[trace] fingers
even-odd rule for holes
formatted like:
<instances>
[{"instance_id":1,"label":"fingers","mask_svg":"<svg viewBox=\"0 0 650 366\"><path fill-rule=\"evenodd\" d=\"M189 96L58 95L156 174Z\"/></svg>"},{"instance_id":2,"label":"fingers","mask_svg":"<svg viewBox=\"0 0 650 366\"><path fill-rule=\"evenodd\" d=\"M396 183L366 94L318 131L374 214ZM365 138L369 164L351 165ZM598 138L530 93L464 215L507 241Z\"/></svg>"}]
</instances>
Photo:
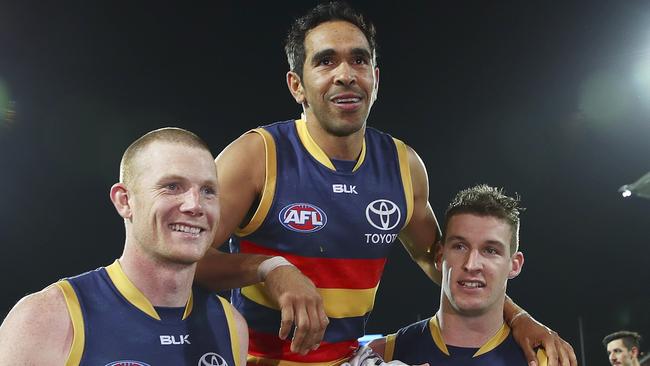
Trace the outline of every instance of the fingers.
<instances>
[{"instance_id":1,"label":"fingers","mask_svg":"<svg viewBox=\"0 0 650 366\"><path fill-rule=\"evenodd\" d=\"M293 325L294 321L294 315L293 306L281 306L281 323L279 333L279 339L285 340L288 336Z\"/></svg>"},{"instance_id":2,"label":"fingers","mask_svg":"<svg viewBox=\"0 0 650 366\"><path fill-rule=\"evenodd\" d=\"M556 346L552 334L549 335L552 337L544 337L541 341L541 345L544 349L548 359L548 366L557 366L562 365L558 361L560 356L559 351Z\"/></svg>"},{"instance_id":3,"label":"fingers","mask_svg":"<svg viewBox=\"0 0 650 366\"><path fill-rule=\"evenodd\" d=\"M528 339L523 343L525 344L520 345L529 366L536 366L537 364L537 360L536 353Z\"/></svg>"},{"instance_id":4,"label":"fingers","mask_svg":"<svg viewBox=\"0 0 650 366\"><path fill-rule=\"evenodd\" d=\"M562 339L556 333L556 347L559 349L560 363L563 366L577 366L577 359L574 351L572 346L567 342Z\"/></svg>"},{"instance_id":5,"label":"fingers","mask_svg":"<svg viewBox=\"0 0 650 366\"><path fill-rule=\"evenodd\" d=\"M296 312L296 327L292 341L291 348L292 352L299 353L303 355L310 351L318 348L323 338L326 328L329 323L329 320L326 315L324 309L321 298L306 300Z\"/></svg>"}]
</instances>

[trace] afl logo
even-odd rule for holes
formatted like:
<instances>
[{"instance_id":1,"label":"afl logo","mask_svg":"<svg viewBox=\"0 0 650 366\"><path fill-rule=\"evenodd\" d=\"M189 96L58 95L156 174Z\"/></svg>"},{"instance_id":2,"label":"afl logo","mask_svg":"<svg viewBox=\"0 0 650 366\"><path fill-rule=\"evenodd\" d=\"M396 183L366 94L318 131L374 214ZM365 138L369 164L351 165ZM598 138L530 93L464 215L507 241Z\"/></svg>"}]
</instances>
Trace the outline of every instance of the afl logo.
<instances>
[{"instance_id":1,"label":"afl logo","mask_svg":"<svg viewBox=\"0 0 650 366\"><path fill-rule=\"evenodd\" d=\"M322 229L327 224L327 217L324 211L317 206L305 203L293 203L286 206L279 212L279 221L284 227L292 231L306 233L315 232Z\"/></svg>"},{"instance_id":2,"label":"afl logo","mask_svg":"<svg viewBox=\"0 0 650 366\"><path fill-rule=\"evenodd\" d=\"M198 363L198 366L228 366L228 365L224 358L218 354L216 353L211 352L204 354L201 358Z\"/></svg>"},{"instance_id":3,"label":"afl logo","mask_svg":"<svg viewBox=\"0 0 650 366\"><path fill-rule=\"evenodd\" d=\"M378 199L367 205L366 212L366 217L369 223L374 227L380 230L388 231L396 227L400 221L401 217L401 213L399 208L396 204L389 200L383 199Z\"/></svg>"},{"instance_id":4,"label":"afl logo","mask_svg":"<svg viewBox=\"0 0 650 366\"><path fill-rule=\"evenodd\" d=\"M131 360L120 360L122 361L117 361L104 365L107 366L151 366L148 364L143 362Z\"/></svg>"}]
</instances>

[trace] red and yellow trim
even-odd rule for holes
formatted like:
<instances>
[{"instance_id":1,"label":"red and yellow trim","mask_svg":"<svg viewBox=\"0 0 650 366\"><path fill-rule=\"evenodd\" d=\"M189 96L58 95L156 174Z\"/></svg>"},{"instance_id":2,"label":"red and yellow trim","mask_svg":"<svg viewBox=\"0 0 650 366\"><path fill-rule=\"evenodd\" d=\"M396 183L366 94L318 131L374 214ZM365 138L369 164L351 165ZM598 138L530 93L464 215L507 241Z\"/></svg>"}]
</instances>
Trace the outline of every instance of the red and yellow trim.
<instances>
[{"instance_id":1,"label":"red and yellow trim","mask_svg":"<svg viewBox=\"0 0 650 366\"><path fill-rule=\"evenodd\" d=\"M62 291L73 327L73 338L70 350L66 361L65 366L75 366L79 365L83 353L85 342L85 336L84 321L79 300L71 284L66 280L62 280L54 284Z\"/></svg>"},{"instance_id":2,"label":"red and yellow trim","mask_svg":"<svg viewBox=\"0 0 650 366\"><path fill-rule=\"evenodd\" d=\"M358 347L358 341L354 340L329 343L324 341L320 343L318 349L311 351L305 355L291 352L291 339L281 340L276 333L267 333L257 332L251 329L250 331L249 356L261 359L280 360L301 363L306 363L310 364L315 363L328 363L349 358Z\"/></svg>"},{"instance_id":3,"label":"red and yellow trim","mask_svg":"<svg viewBox=\"0 0 650 366\"><path fill-rule=\"evenodd\" d=\"M265 179L264 188L261 195L260 201L256 210L250 221L243 227L237 229L235 234L241 237L251 234L261 226L269 211L274 198L277 175L277 158L275 141L269 132L262 128L256 128L247 133L258 133L263 139L265 150Z\"/></svg>"}]
</instances>

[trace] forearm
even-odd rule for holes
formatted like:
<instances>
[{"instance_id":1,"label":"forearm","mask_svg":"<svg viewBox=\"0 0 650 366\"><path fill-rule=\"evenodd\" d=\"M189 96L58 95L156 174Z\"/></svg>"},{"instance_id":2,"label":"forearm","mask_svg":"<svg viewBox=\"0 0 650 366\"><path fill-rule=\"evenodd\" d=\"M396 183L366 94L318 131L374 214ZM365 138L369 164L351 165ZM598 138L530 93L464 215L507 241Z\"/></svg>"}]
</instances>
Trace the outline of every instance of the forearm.
<instances>
[{"instance_id":1,"label":"forearm","mask_svg":"<svg viewBox=\"0 0 650 366\"><path fill-rule=\"evenodd\" d=\"M258 271L259 265L265 260L271 258L270 256L254 254L249 254L235 253L231 254L219 252L217 249L210 248L202 260L198 264L196 272L195 279L199 284L213 291L224 290L243 287L260 282Z\"/></svg>"},{"instance_id":2,"label":"forearm","mask_svg":"<svg viewBox=\"0 0 650 366\"><path fill-rule=\"evenodd\" d=\"M511 326L516 317L526 314L525 310L519 306L515 303L513 301L510 297L506 295L504 306L504 321L510 326Z\"/></svg>"}]
</instances>

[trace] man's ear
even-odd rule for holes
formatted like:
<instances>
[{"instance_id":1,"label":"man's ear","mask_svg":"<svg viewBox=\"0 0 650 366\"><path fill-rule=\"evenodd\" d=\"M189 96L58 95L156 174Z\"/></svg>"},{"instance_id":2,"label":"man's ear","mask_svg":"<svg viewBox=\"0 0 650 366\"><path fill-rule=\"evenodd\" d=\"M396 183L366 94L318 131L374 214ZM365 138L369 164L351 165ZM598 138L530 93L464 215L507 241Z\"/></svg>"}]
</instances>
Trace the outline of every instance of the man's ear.
<instances>
[{"instance_id":1,"label":"man's ear","mask_svg":"<svg viewBox=\"0 0 650 366\"><path fill-rule=\"evenodd\" d=\"M376 101L378 97L379 85L379 78L380 72L378 67L375 67L374 71L375 75L375 82L372 99L372 102Z\"/></svg>"},{"instance_id":2,"label":"man's ear","mask_svg":"<svg viewBox=\"0 0 650 366\"><path fill-rule=\"evenodd\" d=\"M508 274L508 279L512 279L518 276L522 269L524 262L524 256L522 252L517 252L511 256L511 269L509 273Z\"/></svg>"},{"instance_id":3,"label":"man's ear","mask_svg":"<svg viewBox=\"0 0 650 366\"><path fill-rule=\"evenodd\" d=\"M639 354L639 349L637 347L633 346L630 351L631 351L632 354L634 358L638 358Z\"/></svg>"},{"instance_id":4,"label":"man's ear","mask_svg":"<svg viewBox=\"0 0 650 366\"><path fill-rule=\"evenodd\" d=\"M442 259L443 245L441 241L439 241L435 243L432 249L433 250L435 251L435 261L434 266L435 264L435 269L439 271L440 273L442 270Z\"/></svg>"},{"instance_id":5,"label":"man's ear","mask_svg":"<svg viewBox=\"0 0 650 366\"><path fill-rule=\"evenodd\" d=\"M304 90L302 85L301 80L297 73L292 71L288 71L286 77L287 83L289 90L297 103L302 105L305 101Z\"/></svg>"},{"instance_id":6,"label":"man's ear","mask_svg":"<svg viewBox=\"0 0 650 366\"><path fill-rule=\"evenodd\" d=\"M129 199L129 193L127 187L122 183L116 183L111 187L110 194L110 198L116 209L119 215L126 219L130 219L132 215Z\"/></svg>"}]
</instances>

